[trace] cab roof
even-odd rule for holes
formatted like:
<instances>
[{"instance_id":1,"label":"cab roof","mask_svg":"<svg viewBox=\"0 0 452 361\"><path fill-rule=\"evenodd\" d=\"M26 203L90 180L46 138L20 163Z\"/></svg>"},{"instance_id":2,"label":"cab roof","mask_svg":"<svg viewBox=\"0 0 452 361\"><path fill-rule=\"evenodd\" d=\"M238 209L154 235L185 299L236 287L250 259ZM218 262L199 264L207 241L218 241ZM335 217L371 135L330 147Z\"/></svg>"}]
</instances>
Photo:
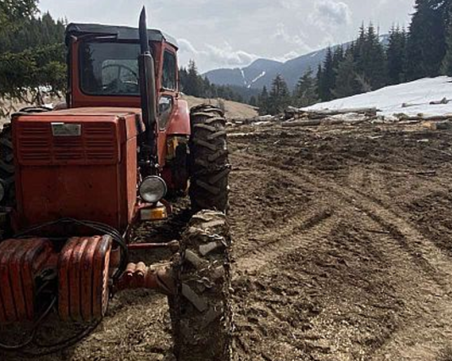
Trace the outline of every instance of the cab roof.
<instances>
[{"instance_id":1,"label":"cab roof","mask_svg":"<svg viewBox=\"0 0 452 361\"><path fill-rule=\"evenodd\" d=\"M139 40L139 32L137 28L122 26L115 26L95 24L90 24L70 23L66 29L66 44L69 44L69 39L73 36L77 37L86 35L101 36L113 36L119 40ZM172 45L177 49L178 47L177 41L173 38L165 34L159 30L149 29L148 34L149 40L159 42L164 41Z\"/></svg>"}]
</instances>

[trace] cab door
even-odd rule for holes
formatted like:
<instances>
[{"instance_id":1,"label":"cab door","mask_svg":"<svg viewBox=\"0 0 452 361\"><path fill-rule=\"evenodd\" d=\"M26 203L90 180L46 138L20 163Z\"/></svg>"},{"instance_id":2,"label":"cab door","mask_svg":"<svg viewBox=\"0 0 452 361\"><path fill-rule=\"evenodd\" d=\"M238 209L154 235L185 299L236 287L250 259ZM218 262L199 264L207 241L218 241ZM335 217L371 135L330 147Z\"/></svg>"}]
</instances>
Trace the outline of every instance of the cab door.
<instances>
[{"instance_id":1,"label":"cab door","mask_svg":"<svg viewBox=\"0 0 452 361\"><path fill-rule=\"evenodd\" d=\"M169 121L175 109L177 89L177 62L175 53L168 49L165 49L163 54L161 86L158 105L159 117L159 130L163 131L167 129Z\"/></svg>"},{"instance_id":2,"label":"cab door","mask_svg":"<svg viewBox=\"0 0 452 361\"><path fill-rule=\"evenodd\" d=\"M178 93L178 83L177 74L178 74L176 53L175 49L164 43L161 55L159 74L161 74L160 78L157 82L159 87L158 92L158 129L159 135L158 139L159 159L160 166L164 167L167 162L167 155L168 151L167 140L167 130L171 120L174 116L176 109L177 101L176 97Z\"/></svg>"}]
</instances>

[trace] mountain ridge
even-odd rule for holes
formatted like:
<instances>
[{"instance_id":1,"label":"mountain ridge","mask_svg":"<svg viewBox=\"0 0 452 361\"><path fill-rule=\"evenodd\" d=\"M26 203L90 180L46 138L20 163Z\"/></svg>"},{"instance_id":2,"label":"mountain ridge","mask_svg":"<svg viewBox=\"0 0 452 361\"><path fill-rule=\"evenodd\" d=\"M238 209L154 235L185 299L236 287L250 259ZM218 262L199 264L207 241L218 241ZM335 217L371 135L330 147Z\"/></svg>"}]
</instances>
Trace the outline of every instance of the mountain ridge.
<instances>
[{"instance_id":1,"label":"mountain ridge","mask_svg":"<svg viewBox=\"0 0 452 361\"><path fill-rule=\"evenodd\" d=\"M260 89L264 86L270 87L273 80L277 74L281 74L288 84L289 88L294 88L298 79L308 71L310 66L314 71L325 57L327 49L326 48L290 60L285 62L281 62L264 58L260 58L256 60L247 67L230 69L226 68L222 68L209 71L202 75L207 77L211 83L218 85L223 85L245 87L249 89Z\"/></svg>"},{"instance_id":2,"label":"mountain ridge","mask_svg":"<svg viewBox=\"0 0 452 361\"><path fill-rule=\"evenodd\" d=\"M273 80L278 74L282 75L291 90L294 89L300 77L302 76L310 69L316 72L319 64L323 63L328 48L324 48L289 60L284 62L263 58L259 58L246 67L229 69L227 68L222 68L209 71L203 74L212 84L231 86L257 90L261 90L265 86L270 89ZM380 35L381 42L387 44L388 35ZM352 42L347 43L331 46L333 50L340 46L345 47Z\"/></svg>"}]
</instances>

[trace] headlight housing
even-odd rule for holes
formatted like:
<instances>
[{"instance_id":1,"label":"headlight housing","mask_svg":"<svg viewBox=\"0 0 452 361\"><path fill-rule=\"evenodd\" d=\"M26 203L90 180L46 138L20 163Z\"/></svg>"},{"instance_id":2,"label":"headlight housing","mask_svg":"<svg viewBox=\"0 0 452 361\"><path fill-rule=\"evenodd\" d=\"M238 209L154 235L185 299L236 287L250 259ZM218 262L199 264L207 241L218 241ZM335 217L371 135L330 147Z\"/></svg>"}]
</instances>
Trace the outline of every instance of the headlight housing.
<instances>
[{"instance_id":1,"label":"headlight housing","mask_svg":"<svg viewBox=\"0 0 452 361\"><path fill-rule=\"evenodd\" d=\"M144 179L139 188L139 192L140 196L145 202L152 203L157 203L166 195L167 191L167 186L164 180L157 176L151 176Z\"/></svg>"}]
</instances>

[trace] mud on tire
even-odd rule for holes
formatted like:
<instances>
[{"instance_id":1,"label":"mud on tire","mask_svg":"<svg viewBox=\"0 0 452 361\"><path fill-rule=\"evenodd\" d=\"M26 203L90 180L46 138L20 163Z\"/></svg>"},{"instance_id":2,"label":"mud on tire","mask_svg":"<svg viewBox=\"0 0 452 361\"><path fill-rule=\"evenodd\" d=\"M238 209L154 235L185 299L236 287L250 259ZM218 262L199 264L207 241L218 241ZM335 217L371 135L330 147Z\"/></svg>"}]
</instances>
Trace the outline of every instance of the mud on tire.
<instances>
[{"instance_id":1,"label":"mud on tire","mask_svg":"<svg viewBox=\"0 0 452 361\"><path fill-rule=\"evenodd\" d=\"M189 165L190 173L190 188L189 192L193 213L205 209L210 209L225 212L228 206L228 177L231 169L228 159L228 154L226 128L226 122L223 112L219 109L209 105L201 105L191 109L191 137L189 145L190 151Z\"/></svg>"},{"instance_id":2,"label":"mud on tire","mask_svg":"<svg viewBox=\"0 0 452 361\"><path fill-rule=\"evenodd\" d=\"M228 226L225 215L220 212L206 210L194 215L182 237L181 250L173 261L173 270L177 283L177 294L169 298L174 340L174 353L178 361L227 361L231 360L232 324L232 314L230 301L230 293L231 277L229 265L229 251L231 243Z\"/></svg>"},{"instance_id":3,"label":"mud on tire","mask_svg":"<svg viewBox=\"0 0 452 361\"><path fill-rule=\"evenodd\" d=\"M0 203L1 206L5 206L12 207L15 203L15 186L14 179L15 181L14 160L12 138L12 133L11 124L5 124L3 129L0 133L0 180L5 190L5 194L4 198Z\"/></svg>"}]
</instances>

